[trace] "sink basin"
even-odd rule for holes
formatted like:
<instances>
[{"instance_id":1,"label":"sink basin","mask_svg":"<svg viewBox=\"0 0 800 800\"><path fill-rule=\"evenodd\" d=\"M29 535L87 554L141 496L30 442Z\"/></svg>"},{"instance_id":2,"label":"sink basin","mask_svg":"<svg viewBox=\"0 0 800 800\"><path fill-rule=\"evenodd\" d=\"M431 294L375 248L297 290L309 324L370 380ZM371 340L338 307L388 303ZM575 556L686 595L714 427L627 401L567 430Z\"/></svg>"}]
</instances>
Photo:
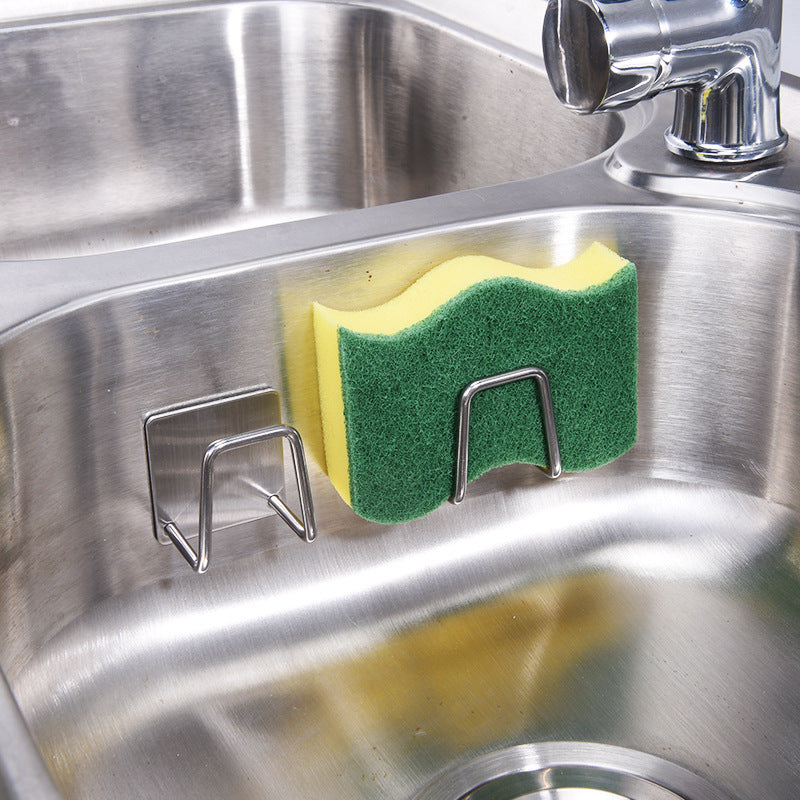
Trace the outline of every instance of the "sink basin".
<instances>
[{"instance_id":1,"label":"sink basin","mask_svg":"<svg viewBox=\"0 0 800 800\"><path fill-rule=\"evenodd\" d=\"M5 164L1 193L0 258L37 258L101 252L286 221L531 177L573 165L606 149L623 131L619 115L576 120L556 102L545 76L520 54L503 53L493 44L400 6L295 1L203 3L180 8L35 24L0 31L0 148Z\"/></svg>"},{"instance_id":2,"label":"sink basin","mask_svg":"<svg viewBox=\"0 0 800 800\"><path fill-rule=\"evenodd\" d=\"M591 207L568 213L536 211L489 226L464 223L463 241L524 262L533 243L558 258L596 238L611 242L638 264L641 308L639 440L633 451L607 468L550 482L523 466L500 469L471 484L465 501L408 524L384 527L358 520L311 463L320 538L312 546L301 543L276 518L218 534L210 573L196 577L173 548L155 543L150 514L141 420L149 410L175 401L266 381L291 395L281 376L281 329L270 319L274 283L310 281L321 293L327 269L346 271L349 258L389 271L385 244L293 265L248 268L108 296L41 320L3 343L5 431L2 663L25 717L63 797L411 797L441 771L489 751L531 741L570 740L611 743L662 756L699 773L738 800L789 796L800 779L800 544L797 449L800 444L797 282L800 228L729 213L680 209Z\"/></svg>"},{"instance_id":3,"label":"sink basin","mask_svg":"<svg viewBox=\"0 0 800 800\"><path fill-rule=\"evenodd\" d=\"M800 219L785 176L798 168L794 147L756 172L692 172L689 193L662 190L682 180L673 161L654 187L621 176L623 149L637 159L662 144L662 103L603 119L566 119L545 94L541 70L475 35L403 6L257 2L207 5L38 24L5 31L3 93L18 79L55 115L48 123L18 112L0 137L0 153L31 191L20 199L4 181L3 270L9 289L0 301L0 711L0 798L122 798L507 798L743 800L792 797L800 781L800 304ZM639 436L634 449L607 467L553 481L520 464L498 469L469 484L466 500L411 523L383 527L355 517L323 475L309 302L344 308L380 303L444 258L476 252L530 265L565 262L597 239L637 263L640 295ZM317 541L303 544L275 514L215 532L212 568L201 577L154 534L143 423L153 411L259 387L280 392L283 421L297 427L306 446L318 526ZM65 76L77 65L107 71L112 88L96 92ZM786 119L799 119L800 91L785 91ZM89 133L83 109L91 94L98 132ZM520 149L521 125L532 144Z\"/></svg>"}]
</instances>

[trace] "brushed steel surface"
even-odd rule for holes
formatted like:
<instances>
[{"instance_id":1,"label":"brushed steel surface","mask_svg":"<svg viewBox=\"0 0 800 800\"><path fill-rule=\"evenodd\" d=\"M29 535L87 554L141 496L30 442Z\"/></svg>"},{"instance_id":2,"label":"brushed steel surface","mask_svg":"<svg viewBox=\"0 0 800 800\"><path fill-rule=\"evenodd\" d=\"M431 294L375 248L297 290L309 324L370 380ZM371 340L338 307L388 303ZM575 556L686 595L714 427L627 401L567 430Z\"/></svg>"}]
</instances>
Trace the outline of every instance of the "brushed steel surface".
<instances>
[{"instance_id":1,"label":"brushed steel surface","mask_svg":"<svg viewBox=\"0 0 800 800\"><path fill-rule=\"evenodd\" d=\"M396 5L264 0L186 7L0 29L0 149L5 167L0 190L0 258L36 258L102 252L307 217L535 176L577 163L602 151L622 133L618 117L573 122L556 101L543 74L517 56L504 54L475 37L468 38ZM572 133L567 141L560 134L567 126Z\"/></svg>"},{"instance_id":2,"label":"brushed steel surface","mask_svg":"<svg viewBox=\"0 0 800 800\"><path fill-rule=\"evenodd\" d=\"M4 261L0 313L0 665L13 695L0 688L0 796L76 798L413 798L438 776L487 754L530 743L585 742L635 750L692 772L734 800L794 797L800 781L800 572L800 216L781 177L797 167L791 146L781 157L787 170L751 172L761 193L741 205L730 177L693 175L686 192L662 193L610 177L615 151L555 174L352 210L300 220L212 235L215 225L186 228L170 217L169 243L70 258ZM530 265L565 262L596 239L637 263L639 285L639 438L631 452L604 468L551 481L530 467L502 467L473 482L462 505L445 504L425 519L390 527L364 522L345 506L324 476L310 302L346 309L384 302L437 262L474 252ZM214 569L198 580L175 549L154 541L143 424L150 411L266 385L281 392L281 418L303 434L320 537L311 548L296 539L276 515L214 533ZM455 117L468 94L436 93L439 80L469 86L468 71L413 71L418 57L391 62L398 42L446 42L452 57L474 48L502 67L485 69L476 106L513 108L517 91L505 80L511 57L466 32L385 2L377 18L360 6L327 7L310 34L330 36L329 22L369 18L387 30L387 53L369 64L396 63L433 83L418 86L421 107ZM61 43L83 24L109 35L122 62L130 53L110 34L125 22L182 32L172 50L186 75L220 76L188 58L186 23L273 9L292 15L295 3L231 3L18 29L5 46L36 37ZM159 155L175 189L225 184L226 156L212 146L215 116L202 125L173 97L160 108L164 137L209 136L193 167ZM627 140L660 153L659 101L625 113ZM558 123L534 103L525 113L554 132L543 148L573 155L573 118ZM10 175L30 169L32 198L48 170L2 145ZM520 139L481 130L482 153L520 153ZM40 240L62 255L74 251L63 218ZM67 137L62 167L73 176L74 155L88 136ZM45 206L70 208L66 177ZM91 228L104 213L77 203L73 211ZM111 250L143 239L119 228ZM411 159L397 169L412 183L420 176ZM788 92L790 117L799 121L795 94ZM317 4L297 3L300 17ZM340 152L325 157L334 172Z\"/></svg>"},{"instance_id":3,"label":"brushed steel surface","mask_svg":"<svg viewBox=\"0 0 800 800\"><path fill-rule=\"evenodd\" d=\"M798 529L800 358L797 348L800 228L740 214L633 206L519 214L511 220L463 223L453 247L534 263L546 256L560 260L595 238L611 243L640 267L640 439L631 453L604 469L551 482L522 467L498 470L473 483L463 505L447 504L423 520L386 528L359 520L341 503L311 457L312 482L320 534L313 548L296 541L274 517L249 534L217 535L214 569L199 582L172 548L158 547L152 535L141 419L148 408L264 380L282 389L288 421L313 399L288 382L280 358L288 328L265 326L265 311L279 303L271 286L287 286L283 318L308 316L302 289L326 303L347 285L380 283L409 267L396 247L377 242L280 265L267 264L113 294L45 318L3 341L4 533L0 660L48 765L65 797L410 797L444 768L496 748L549 739L605 742L658 754L699 773L735 798L789 797L800 779L797 751L800 702ZM416 239L417 253L440 254L436 231ZM195 307L221 323L198 330L187 325ZM174 368L184 348L213 357L187 359L179 377ZM178 303L188 312L164 321L163 308ZM161 320L158 337L145 333L155 319ZM305 440L314 441L313 429L298 423Z\"/></svg>"}]
</instances>

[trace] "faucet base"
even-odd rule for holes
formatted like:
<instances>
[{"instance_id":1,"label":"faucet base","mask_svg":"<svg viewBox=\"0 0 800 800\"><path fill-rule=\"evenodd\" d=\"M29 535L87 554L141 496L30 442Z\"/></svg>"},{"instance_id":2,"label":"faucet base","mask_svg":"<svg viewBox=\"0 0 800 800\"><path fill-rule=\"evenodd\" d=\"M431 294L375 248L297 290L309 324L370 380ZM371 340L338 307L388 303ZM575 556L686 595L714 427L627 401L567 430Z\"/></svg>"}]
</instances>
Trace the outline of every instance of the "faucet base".
<instances>
[{"instance_id":1,"label":"faucet base","mask_svg":"<svg viewBox=\"0 0 800 800\"><path fill-rule=\"evenodd\" d=\"M788 137L780 125L779 95L764 84L754 80L749 85L742 74L718 81L713 85L701 84L676 88L672 125L665 135L667 146L672 153L698 161L718 163L742 163L761 160L777 153L786 146ZM750 78L756 74L751 69Z\"/></svg>"},{"instance_id":2,"label":"faucet base","mask_svg":"<svg viewBox=\"0 0 800 800\"><path fill-rule=\"evenodd\" d=\"M672 129L666 129L664 136L667 148L673 154L703 162L736 164L762 160L778 153L787 145L788 137L785 132L775 139L765 142L759 142L755 144L731 145L721 145L686 141L673 133Z\"/></svg>"}]
</instances>

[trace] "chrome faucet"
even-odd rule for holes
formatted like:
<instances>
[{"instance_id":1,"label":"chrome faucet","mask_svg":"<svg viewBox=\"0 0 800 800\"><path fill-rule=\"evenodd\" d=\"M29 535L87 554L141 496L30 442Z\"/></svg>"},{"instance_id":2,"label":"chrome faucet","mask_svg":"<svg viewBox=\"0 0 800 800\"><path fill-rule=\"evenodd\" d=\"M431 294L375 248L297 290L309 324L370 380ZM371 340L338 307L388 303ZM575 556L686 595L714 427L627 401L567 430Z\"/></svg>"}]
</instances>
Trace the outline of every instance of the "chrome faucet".
<instances>
[{"instance_id":1,"label":"chrome faucet","mask_svg":"<svg viewBox=\"0 0 800 800\"><path fill-rule=\"evenodd\" d=\"M779 111L781 0L549 0L543 26L543 53L550 82L562 104L581 113L625 107L670 88L677 91L673 124L664 136L670 152L702 161L739 163L764 158L782 150L788 139L781 127Z\"/></svg>"}]
</instances>

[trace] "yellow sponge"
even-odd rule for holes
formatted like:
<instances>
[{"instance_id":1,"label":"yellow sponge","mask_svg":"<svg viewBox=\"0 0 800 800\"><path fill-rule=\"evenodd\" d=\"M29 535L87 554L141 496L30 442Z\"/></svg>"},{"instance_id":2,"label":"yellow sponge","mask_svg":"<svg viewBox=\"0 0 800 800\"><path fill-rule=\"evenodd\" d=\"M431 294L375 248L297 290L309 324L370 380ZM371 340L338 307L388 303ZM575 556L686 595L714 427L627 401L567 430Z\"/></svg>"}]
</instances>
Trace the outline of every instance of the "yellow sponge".
<instances>
[{"instance_id":1,"label":"yellow sponge","mask_svg":"<svg viewBox=\"0 0 800 800\"><path fill-rule=\"evenodd\" d=\"M530 269L483 256L459 257L433 268L395 299L368 310L343 312L314 304L314 326L322 419L328 475L345 501L364 517L384 523L409 519L431 511L452 493L454 478L458 396L470 381L523 366L539 366L549 374L564 469L586 469L613 459L633 445L636 431L637 293L634 265L597 242L568 264L542 269ZM475 400L470 444L470 479L495 466L518 461L547 464L536 391L527 381L489 391Z\"/></svg>"}]
</instances>

